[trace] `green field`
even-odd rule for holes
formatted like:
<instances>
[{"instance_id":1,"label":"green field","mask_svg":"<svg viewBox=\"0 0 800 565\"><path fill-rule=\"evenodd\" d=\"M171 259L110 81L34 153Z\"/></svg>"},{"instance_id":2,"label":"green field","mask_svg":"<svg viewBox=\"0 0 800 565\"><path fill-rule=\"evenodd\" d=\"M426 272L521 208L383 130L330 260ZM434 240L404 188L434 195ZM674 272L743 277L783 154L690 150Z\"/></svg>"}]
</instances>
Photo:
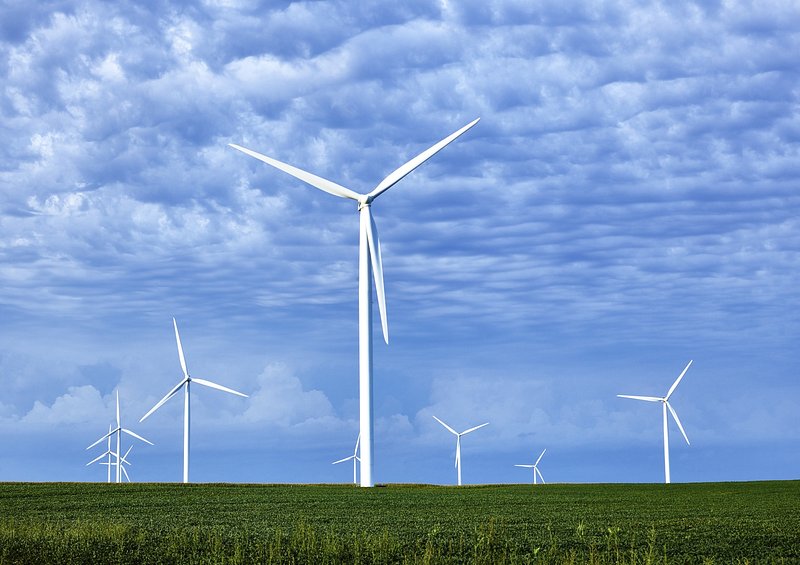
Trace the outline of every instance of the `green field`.
<instances>
[{"instance_id":1,"label":"green field","mask_svg":"<svg viewBox=\"0 0 800 565\"><path fill-rule=\"evenodd\" d=\"M503 485L459 487L400 485L362 489L347 485L229 485L50 483L0 483L0 563L525 563L800 563L800 481L771 482L655 485Z\"/></svg>"}]
</instances>

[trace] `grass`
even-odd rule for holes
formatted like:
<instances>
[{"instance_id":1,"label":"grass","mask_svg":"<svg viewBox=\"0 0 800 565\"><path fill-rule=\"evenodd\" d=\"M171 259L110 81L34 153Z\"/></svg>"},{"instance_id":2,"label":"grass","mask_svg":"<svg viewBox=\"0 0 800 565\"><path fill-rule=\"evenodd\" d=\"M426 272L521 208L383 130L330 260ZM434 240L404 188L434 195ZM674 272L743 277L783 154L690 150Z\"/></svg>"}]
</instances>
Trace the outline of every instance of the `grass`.
<instances>
[{"instance_id":1,"label":"grass","mask_svg":"<svg viewBox=\"0 0 800 565\"><path fill-rule=\"evenodd\" d=\"M800 563L800 481L773 482L653 485L500 485L461 487L397 485L362 490L349 485L110 484L82 483L0 483L0 563L549 563Z\"/></svg>"}]
</instances>

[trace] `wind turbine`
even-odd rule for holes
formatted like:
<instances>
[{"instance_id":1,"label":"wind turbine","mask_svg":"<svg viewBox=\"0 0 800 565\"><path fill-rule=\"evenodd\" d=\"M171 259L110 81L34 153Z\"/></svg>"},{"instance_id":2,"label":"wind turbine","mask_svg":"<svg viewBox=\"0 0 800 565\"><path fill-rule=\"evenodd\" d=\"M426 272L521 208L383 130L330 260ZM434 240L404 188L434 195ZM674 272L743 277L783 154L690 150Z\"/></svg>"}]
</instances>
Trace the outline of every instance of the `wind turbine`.
<instances>
[{"instance_id":1,"label":"wind turbine","mask_svg":"<svg viewBox=\"0 0 800 565\"><path fill-rule=\"evenodd\" d=\"M122 427L120 417L119 392L117 389L116 398L116 427L110 431L88 447L86 449L90 449L101 442L103 439L110 438L112 434L116 434L116 453L119 457L120 449L121 433L123 432L129 435L147 443L153 446L153 443L128 429ZM121 468L118 460L117 464L116 475L116 481L117 483L121 482Z\"/></svg>"},{"instance_id":2,"label":"wind turbine","mask_svg":"<svg viewBox=\"0 0 800 565\"><path fill-rule=\"evenodd\" d=\"M542 452L534 464L515 464L514 466L518 467L527 468L532 468L533 474L533 485L537 484L537 473L543 485L545 481L538 468L538 465L546 451L546 449L542 451Z\"/></svg>"},{"instance_id":3,"label":"wind turbine","mask_svg":"<svg viewBox=\"0 0 800 565\"><path fill-rule=\"evenodd\" d=\"M100 464L107 466L107 483L111 483L111 468L113 464L112 461L112 456L117 455L112 451L111 436L113 428L113 424L109 424L109 433L107 439L107 448L106 452L105 452L86 464L86 466L90 466L92 464L99 461L104 457L108 456L108 461Z\"/></svg>"},{"instance_id":4,"label":"wind turbine","mask_svg":"<svg viewBox=\"0 0 800 565\"><path fill-rule=\"evenodd\" d=\"M187 367L176 321L173 316L173 322L178 351L179 358L183 374L182 380L174 387L139 420L142 422L171 398L178 393L181 388L184 388L184 432L183 483L189 483L189 449L190 427L190 387L191 383L195 383L236 395L247 398L245 394L204 379L190 377Z\"/></svg>"},{"instance_id":5,"label":"wind turbine","mask_svg":"<svg viewBox=\"0 0 800 565\"><path fill-rule=\"evenodd\" d=\"M337 464L345 462L352 459L353 461L353 483L358 485L357 478L357 464L360 460L358 455L358 451L360 440L360 435L359 433L355 446L354 451L352 455L334 462L331 464Z\"/></svg>"},{"instance_id":6,"label":"wind turbine","mask_svg":"<svg viewBox=\"0 0 800 565\"><path fill-rule=\"evenodd\" d=\"M132 465L127 459L127 457L134 446L130 445L124 456L119 459L118 464L125 476L126 480L130 483L131 481L128 473L126 469L125 470L125 465Z\"/></svg>"},{"instance_id":7,"label":"wind turbine","mask_svg":"<svg viewBox=\"0 0 800 565\"><path fill-rule=\"evenodd\" d=\"M228 145L323 191L338 197L351 199L357 202L360 216L359 241L359 384L360 406L361 465L361 487L373 487L373 418L372 317L372 278L374 280L384 339L388 345L388 332L381 253L377 229L371 213L371 204L376 198L472 127L478 122L478 118L418 155L386 176L370 193L362 194L323 178L235 144Z\"/></svg>"},{"instance_id":8,"label":"wind turbine","mask_svg":"<svg viewBox=\"0 0 800 565\"><path fill-rule=\"evenodd\" d=\"M461 473L461 437L485 426L489 424L488 422L468 429L462 432L457 432L451 427L435 416L433 416L434 419L457 437L455 460L455 467L457 468L458 480L458 486L462 486Z\"/></svg>"},{"instance_id":9,"label":"wind turbine","mask_svg":"<svg viewBox=\"0 0 800 565\"><path fill-rule=\"evenodd\" d=\"M668 437L668 422L667 411L669 411L677 424L687 444L691 445L676 412L669 403L669 399L688 370L693 361L691 359L669 389L665 397L638 396L628 395L616 395L621 398L626 398L651 402L662 402L663 428L664 450L665 479L665 483L670 484L669 448Z\"/></svg>"}]
</instances>

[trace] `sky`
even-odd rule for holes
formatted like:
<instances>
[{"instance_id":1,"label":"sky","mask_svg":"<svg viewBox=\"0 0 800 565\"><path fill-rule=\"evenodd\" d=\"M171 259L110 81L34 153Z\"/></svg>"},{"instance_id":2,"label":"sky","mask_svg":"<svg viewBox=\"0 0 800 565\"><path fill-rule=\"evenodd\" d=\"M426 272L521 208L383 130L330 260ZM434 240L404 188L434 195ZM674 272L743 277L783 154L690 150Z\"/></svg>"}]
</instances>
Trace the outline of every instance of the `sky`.
<instances>
[{"instance_id":1,"label":"sky","mask_svg":"<svg viewBox=\"0 0 800 565\"><path fill-rule=\"evenodd\" d=\"M140 419L182 377L171 321L177 318L190 373L249 394L249 399L193 387L191 480L199 482L351 482L352 466L330 463L351 454L358 431L357 298L358 214L353 202L332 197L227 146L235 142L365 194L399 165L479 116L477 125L379 198L372 207L382 242L390 341L384 345L374 324L375 482L453 484L455 440L432 416L459 430L491 422L463 439L464 483L528 483L531 472L513 466L532 462L547 448L539 468L547 482L662 482L664 478L660 406L617 398L617 394L662 396L689 361L694 362L671 399L692 445L669 423L672 482L800 479L800 62L800 7L795 1L611 2L555 1L264 2L241 0L134 2L1 0L0 13L0 481L105 481L105 468L85 465L104 448L85 449L108 430L119 390L123 425L156 444L133 443L129 472L134 482L182 480L182 401L174 398L141 424Z\"/></svg>"}]
</instances>

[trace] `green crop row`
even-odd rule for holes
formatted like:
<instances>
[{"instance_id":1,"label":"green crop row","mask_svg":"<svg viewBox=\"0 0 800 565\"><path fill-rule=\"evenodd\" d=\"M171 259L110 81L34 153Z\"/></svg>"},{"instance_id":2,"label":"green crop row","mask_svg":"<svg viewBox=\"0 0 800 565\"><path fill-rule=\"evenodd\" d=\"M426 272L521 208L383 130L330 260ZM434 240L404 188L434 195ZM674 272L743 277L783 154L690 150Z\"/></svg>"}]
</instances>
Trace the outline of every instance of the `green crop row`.
<instances>
[{"instance_id":1,"label":"green crop row","mask_svg":"<svg viewBox=\"0 0 800 565\"><path fill-rule=\"evenodd\" d=\"M786 482L673 485L523 485L470 487L394 486L361 490L350 486L318 485L0 484L0 563L553 563L800 563L800 482Z\"/></svg>"}]
</instances>

